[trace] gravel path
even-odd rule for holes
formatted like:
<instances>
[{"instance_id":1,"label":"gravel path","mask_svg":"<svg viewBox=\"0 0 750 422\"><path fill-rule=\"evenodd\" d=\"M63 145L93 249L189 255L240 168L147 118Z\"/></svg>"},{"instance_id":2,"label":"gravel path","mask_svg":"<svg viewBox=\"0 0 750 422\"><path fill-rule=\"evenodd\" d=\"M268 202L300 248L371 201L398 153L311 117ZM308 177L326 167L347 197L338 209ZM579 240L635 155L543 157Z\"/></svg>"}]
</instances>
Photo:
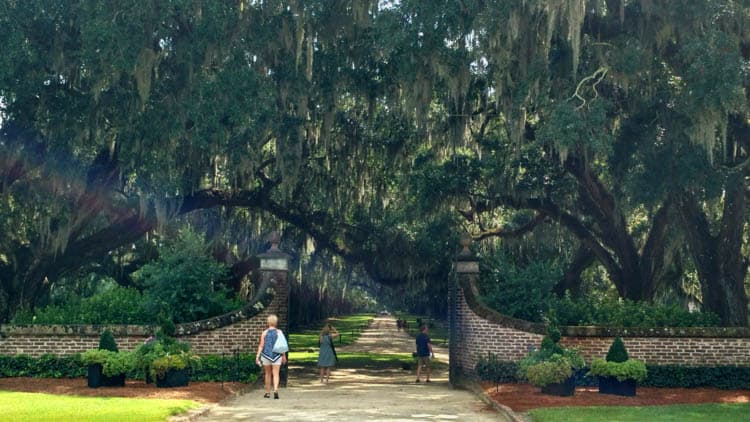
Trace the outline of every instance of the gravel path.
<instances>
[{"instance_id":1,"label":"gravel path","mask_svg":"<svg viewBox=\"0 0 750 422\"><path fill-rule=\"evenodd\" d=\"M450 388L445 370L433 372L433 383L414 384L415 376L413 371L348 369L335 370L328 385L321 385L313 369L290 366L290 375L287 388L280 390L281 400L264 399L260 388L212 409L201 421L236 421L241 420L264 421L473 421L479 422L503 420L501 416L488 407L469 392ZM395 318L379 316L354 344L338 348L339 352L410 353L414 350L414 340L408 334L396 331ZM436 348L437 359L447 361L447 350Z\"/></svg>"}]
</instances>

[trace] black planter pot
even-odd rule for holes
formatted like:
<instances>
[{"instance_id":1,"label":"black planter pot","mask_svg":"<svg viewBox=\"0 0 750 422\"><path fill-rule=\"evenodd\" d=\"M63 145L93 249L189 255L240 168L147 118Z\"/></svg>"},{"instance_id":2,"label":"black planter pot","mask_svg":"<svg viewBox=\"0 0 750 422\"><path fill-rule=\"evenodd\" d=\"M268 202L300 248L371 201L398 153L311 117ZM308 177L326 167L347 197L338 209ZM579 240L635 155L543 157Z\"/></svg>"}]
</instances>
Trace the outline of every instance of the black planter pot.
<instances>
[{"instance_id":1,"label":"black planter pot","mask_svg":"<svg viewBox=\"0 0 750 422\"><path fill-rule=\"evenodd\" d=\"M541 389L542 393L551 395L560 396L573 396L575 391L575 377L570 377L562 383L549 384Z\"/></svg>"},{"instance_id":2,"label":"black planter pot","mask_svg":"<svg viewBox=\"0 0 750 422\"><path fill-rule=\"evenodd\" d=\"M158 375L157 374L156 381L156 386L160 388L167 388L176 387L187 386L189 382L189 371L186 367L185 369L171 369L166 372L163 377Z\"/></svg>"},{"instance_id":3,"label":"black planter pot","mask_svg":"<svg viewBox=\"0 0 750 422\"><path fill-rule=\"evenodd\" d=\"M151 375L151 370L150 366L146 366L144 369L144 379L146 384L150 384L154 382L154 381Z\"/></svg>"},{"instance_id":4,"label":"black planter pot","mask_svg":"<svg viewBox=\"0 0 750 422\"><path fill-rule=\"evenodd\" d=\"M100 364L93 365L88 365L87 377L88 387L92 388L107 387L113 387L124 386L125 384L126 374L121 374L116 376L110 377L104 375L102 365Z\"/></svg>"},{"instance_id":5,"label":"black planter pot","mask_svg":"<svg viewBox=\"0 0 750 422\"><path fill-rule=\"evenodd\" d=\"M636 381L631 379L620 381L613 377L598 376L599 386L599 394L610 394L624 396L636 396Z\"/></svg>"}]
</instances>

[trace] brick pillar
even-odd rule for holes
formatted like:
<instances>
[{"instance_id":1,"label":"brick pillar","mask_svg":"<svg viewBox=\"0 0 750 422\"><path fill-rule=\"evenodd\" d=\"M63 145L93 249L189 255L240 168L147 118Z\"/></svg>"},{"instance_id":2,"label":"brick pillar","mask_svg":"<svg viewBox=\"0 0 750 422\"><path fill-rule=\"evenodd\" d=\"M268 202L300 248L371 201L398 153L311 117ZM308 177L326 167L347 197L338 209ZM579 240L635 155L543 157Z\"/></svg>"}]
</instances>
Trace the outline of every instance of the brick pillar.
<instances>
[{"instance_id":1,"label":"brick pillar","mask_svg":"<svg viewBox=\"0 0 750 422\"><path fill-rule=\"evenodd\" d=\"M450 301L449 305L450 311L449 320L450 330L449 353L449 381L451 385L455 385L463 369L459 366L458 350L459 344L462 340L460 323L458 314L462 285L467 282L471 283L475 282L479 274L479 265L478 260L473 254L469 248L472 240L468 234L461 237L462 251L455 257L453 266L455 274L454 280L450 287Z\"/></svg>"},{"instance_id":2,"label":"brick pillar","mask_svg":"<svg viewBox=\"0 0 750 422\"><path fill-rule=\"evenodd\" d=\"M289 323L288 319L289 299L289 262L290 256L279 249L280 234L274 230L269 237L271 246L267 252L259 255L260 263L260 268L261 286L267 286L273 288L274 292L274 296L273 303L276 305L270 310L278 316L279 321L278 328L282 330L288 338L288 331ZM280 385L286 388L288 376L288 369L286 365L281 368L280 379Z\"/></svg>"},{"instance_id":3,"label":"brick pillar","mask_svg":"<svg viewBox=\"0 0 750 422\"><path fill-rule=\"evenodd\" d=\"M279 319L279 328L286 333L289 325L288 318L289 280L288 281L289 269L288 270L290 256L279 249L280 235L278 232L273 232L269 237L271 246L267 252L259 255L260 263L260 285L273 288L274 292L274 297L273 302L275 305L271 312L276 313Z\"/></svg>"}]
</instances>

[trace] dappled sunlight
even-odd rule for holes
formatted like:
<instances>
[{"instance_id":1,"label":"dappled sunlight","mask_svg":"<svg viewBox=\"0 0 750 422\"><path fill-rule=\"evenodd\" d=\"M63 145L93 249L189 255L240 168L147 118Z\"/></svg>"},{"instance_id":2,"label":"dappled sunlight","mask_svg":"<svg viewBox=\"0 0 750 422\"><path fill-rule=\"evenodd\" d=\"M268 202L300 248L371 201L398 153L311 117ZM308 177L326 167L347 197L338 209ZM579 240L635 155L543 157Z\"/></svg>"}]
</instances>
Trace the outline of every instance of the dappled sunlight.
<instances>
[{"instance_id":1,"label":"dappled sunlight","mask_svg":"<svg viewBox=\"0 0 750 422\"><path fill-rule=\"evenodd\" d=\"M746 394L741 394L733 396L725 397L720 400L723 403L750 403L750 393Z\"/></svg>"},{"instance_id":2,"label":"dappled sunlight","mask_svg":"<svg viewBox=\"0 0 750 422\"><path fill-rule=\"evenodd\" d=\"M447 364L435 361L431 383L415 383L415 371L411 354L415 347L413 338L406 333L397 331L394 318L376 318L368 329L352 344L338 348L339 362L345 368L334 368L328 385L319 382L317 368L305 365L313 365L317 357L317 353L297 352L290 354L290 371L288 387L280 390L281 400L271 400L262 398L262 389L255 390L211 411L209 420L221 421L234 420L295 421L367 420L372 421L496 421L501 417L468 392L449 388L447 376ZM411 369L406 370L392 365L410 361Z\"/></svg>"}]
</instances>

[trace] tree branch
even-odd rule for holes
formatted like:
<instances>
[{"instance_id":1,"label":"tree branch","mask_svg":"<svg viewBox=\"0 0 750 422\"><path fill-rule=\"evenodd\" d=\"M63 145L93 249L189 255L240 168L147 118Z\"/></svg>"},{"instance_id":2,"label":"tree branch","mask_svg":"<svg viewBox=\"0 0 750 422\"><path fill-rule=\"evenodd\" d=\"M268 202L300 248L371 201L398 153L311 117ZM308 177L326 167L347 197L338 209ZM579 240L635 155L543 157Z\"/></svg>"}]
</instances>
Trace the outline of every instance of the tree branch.
<instances>
[{"instance_id":1,"label":"tree branch","mask_svg":"<svg viewBox=\"0 0 750 422\"><path fill-rule=\"evenodd\" d=\"M501 227L484 231L472 236L477 242L491 237L510 238L519 238L530 232L535 228L546 220L547 216L543 212L539 212L533 219L520 227L515 229L508 229L504 227Z\"/></svg>"}]
</instances>

